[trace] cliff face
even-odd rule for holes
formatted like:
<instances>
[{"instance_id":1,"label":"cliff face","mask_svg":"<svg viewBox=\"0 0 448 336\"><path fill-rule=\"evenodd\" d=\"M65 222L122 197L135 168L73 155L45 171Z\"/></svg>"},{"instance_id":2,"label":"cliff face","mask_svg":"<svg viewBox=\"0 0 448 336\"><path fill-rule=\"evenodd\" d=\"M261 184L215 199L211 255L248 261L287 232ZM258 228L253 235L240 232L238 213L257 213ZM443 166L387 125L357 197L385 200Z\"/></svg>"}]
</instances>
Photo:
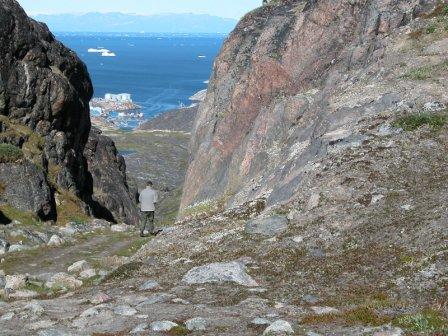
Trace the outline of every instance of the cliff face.
<instances>
[{"instance_id":1,"label":"cliff face","mask_svg":"<svg viewBox=\"0 0 448 336\"><path fill-rule=\"evenodd\" d=\"M90 213L89 206L96 203L92 201L93 187L97 175L89 173L84 153L84 148L88 140L91 126L89 112L89 102L93 93L91 81L85 65L76 54L57 41L44 24L29 19L17 2L12 0L0 0L0 7L0 186L0 205L11 206L21 211L35 213L42 219L56 219L58 215L68 209L74 215L80 212ZM119 215L116 219L123 219L121 211L113 208L109 210ZM121 179L117 181L119 189L126 182ZM116 161L117 157L108 156L108 160ZM120 175L124 172L118 168Z\"/></svg>"},{"instance_id":2,"label":"cliff face","mask_svg":"<svg viewBox=\"0 0 448 336\"><path fill-rule=\"evenodd\" d=\"M360 129L363 119L389 111L389 123L408 106L408 112L423 111L424 103L448 100L438 84L431 82L419 87L407 72L423 66L428 62L435 67L441 67L446 50L423 56L419 40L421 34L426 35L426 28L418 27L419 23L443 14L443 4L436 1L365 0L355 1L308 1L288 0L265 6L247 15L229 37L215 63L206 98L200 108L196 119L191 146L191 163L187 174L181 209L184 213L199 203L227 207L257 198L266 198L268 206L290 201L304 186L304 178L318 161L342 146L351 147L369 140ZM423 36L428 44L444 37L443 28L439 26L431 38ZM412 35L413 30L420 32L418 37ZM370 127L369 122L364 122L363 126Z\"/></svg>"},{"instance_id":3,"label":"cliff face","mask_svg":"<svg viewBox=\"0 0 448 336\"><path fill-rule=\"evenodd\" d=\"M0 61L2 97L2 107L1 114L8 117L9 121L18 123L27 127L45 140L42 150L42 160L54 165L60 165L61 170L56 177L59 185L80 195L86 191L84 158L80 154L88 137L90 126L88 103L92 95L92 85L85 66L75 54L58 42L43 24L30 20L16 2L7 0L1 1L0 22L1 27L0 46Z\"/></svg>"},{"instance_id":4,"label":"cliff face","mask_svg":"<svg viewBox=\"0 0 448 336\"><path fill-rule=\"evenodd\" d=\"M127 181L125 159L118 153L113 141L100 133L102 132L93 126L88 142L84 151L88 165L88 169L92 177L93 187L92 207L94 215L112 221L120 219L130 225L137 225L139 221L139 215L136 205L136 199L132 197Z\"/></svg>"}]
</instances>

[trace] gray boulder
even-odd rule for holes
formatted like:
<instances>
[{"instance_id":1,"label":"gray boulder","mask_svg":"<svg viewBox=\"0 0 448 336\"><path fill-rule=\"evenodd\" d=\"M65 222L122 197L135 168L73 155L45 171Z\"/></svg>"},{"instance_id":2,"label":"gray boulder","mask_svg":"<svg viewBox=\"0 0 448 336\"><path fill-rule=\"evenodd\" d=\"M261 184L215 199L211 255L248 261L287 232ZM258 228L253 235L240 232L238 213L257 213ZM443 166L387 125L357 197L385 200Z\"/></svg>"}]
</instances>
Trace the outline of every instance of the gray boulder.
<instances>
[{"instance_id":1,"label":"gray boulder","mask_svg":"<svg viewBox=\"0 0 448 336\"><path fill-rule=\"evenodd\" d=\"M290 334L294 334L294 331L290 323L286 321L280 320L278 320L273 323L264 331L263 335L279 335Z\"/></svg>"},{"instance_id":2,"label":"gray boulder","mask_svg":"<svg viewBox=\"0 0 448 336\"><path fill-rule=\"evenodd\" d=\"M207 322L204 318L198 317L197 318L193 318L186 321L185 324L186 328L190 331L205 331L207 327Z\"/></svg>"},{"instance_id":3,"label":"gray boulder","mask_svg":"<svg viewBox=\"0 0 448 336\"><path fill-rule=\"evenodd\" d=\"M243 286L252 287L258 286L257 282L246 272L246 266L240 261L230 261L232 262L215 263L193 268L184 276L183 281L188 284L220 283L229 282L233 282Z\"/></svg>"},{"instance_id":4,"label":"gray boulder","mask_svg":"<svg viewBox=\"0 0 448 336\"><path fill-rule=\"evenodd\" d=\"M137 312L137 310L127 305L121 305L123 306L118 306L114 308L114 313L118 315L127 316L132 316L136 314Z\"/></svg>"},{"instance_id":5,"label":"gray boulder","mask_svg":"<svg viewBox=\"0 0 448 336\"><path fill-rule=\"evenodd\" d=\"M174 328L178 326L179 325L171 321L157 321L152 323L151 324L151 329L152 331L161 332L167 332Z\"/></svg>"},{"instance_id":6,"label":"gray boulder","mask_svg":"<svg viewBox=\"0 0 448 336\"><path fill-rule=\"evenodd\" d=\"M56 206L55 201L44 172L31 162L24 160L22 164L12 163L0 163L0 171L1 181L4 186L4 191L0 195L0 199L17 209L24 212L31 212L43 219L47 219L54 218Z\"/></svg>"},{"instance_id":7,"label":"gray boulder","mask_svg":"<svg viewBox=\"0 0 448 336\"><path fill-rule=\"evenodd\" d=\"M160 288L160 286L158 282L153 280L148 280L139 287L139 290L143 291L152 290Z\"/></svg>"},{"instance_id":8,"label":"gray boulder","mask_svg":"<svg viewBox=\"0 0 448 336\"><path fill-rule=\"evenodd\" d=\"M7 240L1 237L0 238L0 255L4 254L9 251L10 244Z\"/></svg>"},{"instance_id":9,"label":"gray boulder","mask_svg":"<svg viewBox=\"0 0 448 336\"><path fill-rule=\"evenodd\" d=\"M288 219L284 217L278 216L272 216L274 217L263 218L259 218L251 220L247 222L245 228L245 232L249 234L255 234L267 236L275 236L280 234L287 230L288 226Z\"/></svg>"}]
</instances>

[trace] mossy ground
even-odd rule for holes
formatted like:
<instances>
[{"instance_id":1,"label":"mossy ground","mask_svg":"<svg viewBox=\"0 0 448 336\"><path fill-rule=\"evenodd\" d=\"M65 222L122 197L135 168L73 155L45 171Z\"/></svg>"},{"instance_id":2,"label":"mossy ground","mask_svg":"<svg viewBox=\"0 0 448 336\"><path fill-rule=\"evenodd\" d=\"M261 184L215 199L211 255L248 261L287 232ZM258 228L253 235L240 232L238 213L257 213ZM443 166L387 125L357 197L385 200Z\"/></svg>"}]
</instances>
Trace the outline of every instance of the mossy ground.
<instances>
[{"instance_id":1,"label":"mossy ground","mask_svg":"<svg viewBox=\"0 0 448 336\"><path fill-rule=\"evenodd\" d=\"M0 211L11 221L16 220L27 226L37 226L42 225L42 223L38 217L32 213L26 212L21 211L9 205L5 204L4 205L0 205Z\"/></svg>"},{"instance_id":2,"label":"mossy ground","mask_svg":"<svg viewBox=\"0 0 448 336\"><path fill-rule=\"evenodd\" d=\"M445 113L419 113L401 117L394 122L394 126L402 129L406 131L413 131L425 125L427 125L435 130L439 130L447 123L448 119L448 115Z\"/></svg>"},{"instance_id":3,"label":"mossy ground","mask_svg":"<svg viewBox=\"0 0 448 336\"><path fill-rule=\"evenodd\" d=\"M63 225L67 224L69 222L85 222L89 220L89 218L85 212L84 208L82 201L70 192L61 190L61 191L57 193L57 223Z\"/></svg>"}]
</instances>

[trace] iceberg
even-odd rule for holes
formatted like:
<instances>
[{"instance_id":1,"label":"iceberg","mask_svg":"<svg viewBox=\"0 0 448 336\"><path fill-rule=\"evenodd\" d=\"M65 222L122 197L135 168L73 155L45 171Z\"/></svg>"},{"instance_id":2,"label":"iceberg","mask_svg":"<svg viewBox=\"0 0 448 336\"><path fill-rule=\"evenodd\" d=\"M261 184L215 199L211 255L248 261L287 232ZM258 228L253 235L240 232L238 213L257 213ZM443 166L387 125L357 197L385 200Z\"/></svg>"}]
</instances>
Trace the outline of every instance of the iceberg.
<instances>
[{"instance_id":1,"label":"iceberg","mask_svg":"<svg viewBox=\"0 0 448 336\"><path fill-rule=\"evenodd\" d=\"M103 57L115 57L116 55L115 53L108 51L104 51L106 52L102 52L101 55Z\"/></svg>"},{"instance_id":2,"label":"iceberg","mask_svg":"<svg viewBox=\"0 0 448 336\"><path fill-rule=\"evenodd\" d=\"M90 53L100 53L109 52L111 51L105 48L89 48L88 51Z\"/></svg>"}]
</instances>

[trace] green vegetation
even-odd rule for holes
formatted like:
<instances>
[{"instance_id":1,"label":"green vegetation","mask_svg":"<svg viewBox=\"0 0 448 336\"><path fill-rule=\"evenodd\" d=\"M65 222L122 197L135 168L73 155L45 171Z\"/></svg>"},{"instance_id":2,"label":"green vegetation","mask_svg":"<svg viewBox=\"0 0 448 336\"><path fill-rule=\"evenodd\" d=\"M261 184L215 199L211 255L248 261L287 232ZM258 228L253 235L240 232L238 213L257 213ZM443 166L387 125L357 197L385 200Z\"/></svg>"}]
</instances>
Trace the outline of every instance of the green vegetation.
<instances>
[{"instance_id":1,"label":"green vegetation","mask_svg":"<svg viewBox=\"0 0 448 336\"><path fill-rule=\"evenodd\" d=\"M44 138L42 137L26 126L11 120L5 116L0 116L0 121L4 126L4 132L0 132L0 142L5 142L5 139L14 139L18 142L24 141L21 151L21 157L25 156L32 161L38 166L40 162L40 156L43 150L45 142Z\"/></svg>"},{"instance_id":2,"label":"green vegetation","mask_svg":"<svg viewBox=\"0 0 448 336\"><path fill-rule=\"evenodd\" d=\"M36 281L28 281L26 284L26 285L25 289L36 292L37 293L41 296L47 295L49 291L43 284Z\"/></svg>"},{"instance_id":3,"label":"green vegetation","mask_svg":"<svg viewBox=\"0 0 448 336\"><path fill-rule=\"evenodd\" d=\"M430 26L426 28L426 32L427 34L431 34L435 32L436 30L436 26L434 25L430 25Z\"/></svg>"},{"instance_id":4,"label":"green vegetation","mask_svg":"<svg viewBox=\"0 0 448 336\"><path fill-rule=\"evenodd\" d=\"M417 80L424 80L430 78L432 73L431 66L425 66L419 68L413 69L409 71L405 74L405 77L410 79Z\"/></svg>"},{"instance_id":5,"label":"green vegetation","mask_svg":"<svg viewBox=\"0 0 448 336\"><path fill-rule=\"evenodd\" d=\"M442 14L444 15L448 15L448 3L446 6L445 4L442 10Z\"/></svg>"},{"instance_id":6,"label":"green vegetation","mask_svg":"<svg viewBox=\"0 0 448 336\"><path fill-rule=\"evenodd\" d=\"M28 212L24 212L13 207L9 205L0 205L0 210L5 216L11 220L16 220L20 222L25 225L31 225L33 226L41 224L41 222L37 216L33 214Z\"/></svg>"},{"instance_id":7,"label":"green vegetation","mask_svg":"<svg viewBox=\"0 0 448 336\"><path fill-rule=\"evenodd\" d=\"M13 145L9 144L2 143L1 145L0 143L0 163L4 163L15 162L23 158L23 151L19 148Z\"/></svg>"},{"instance_id":8,"label":"green vegetation","mask_svg":"<svg viewBox=\"0 0 448 336\"><path fill-rule=\"evenodd\" d=\"M407 78L413 80L424 80L432 78L436 76L441 72L448 71L448 60L445 60L445 61L439 64L423 66L421 67L412 69L407 72L404 76L404 78Z\"/></svg>"},{"instance_id":9,"label":"green vegetation","mask_svg":"<svg viewBox=\"0 0 448 336\"><path fill-rule=\"evenodd\" d=\"M420 313L411 315L407 315L400 317L394 321L394 324L410 332L431 333L437 333L446 334L448 331L448 321L440 312L433 310L429 309Z\"/></svg>"},{"instance_id":10,"label":"green vegetation","mask_svg":"<svg viewBox=\"0 0 448 336\"><path fill-rule=\"evenodd\" d=\"M120 249L114 253L118 256L123 257L127 257L131 256L137 252L140 248L148 242L148 238L138 238L127 246Z\"/></svg>"},{"instance_id":11,"label":"green vegetation","mask_svg":"<svg viewBox=\"0 0 448 336\"><path fill-rule=\"evenodd\" d=\"M189 330L184 326L182 325L178 325L170 330L169 334L172 335L176 336L180 336L189 334Z\"/></svg>"},{"instance_id":12,"label":"green vegetation","mask_svg":"<svg viewBox=\"0 0 448 336\"><path fill-rule=\"evenodd\" d=\"M217 208L218 208L217 203L216 201L211 200L207 200L188 207L186 208L184 212L184 216L188 217L192 216L205 215L210 215L216 212Z\"/></svg>"},{"instance_id":13,"label":"green vegetation","mask_svg":"<svg viewBox=\"0 0 448 336\"><path fill-rule=\"evenodd\" d=\"M65 224L69 222L79 222L83 223L88 221L89 217L84 213L82 202L81 200L71 193L67 191L61 191L57 196L59 201L57 207L57 223L61 224Z\"/></svg>"},{"instance_id":14,"label":"green vegetation","mask_svg":"<svg viewBox=\"0 0 448 336\"><path fill-rule=\"evenodd\" d=\"M446 124L448 120L447 115L443 114L439 114L419 113L420 114L415 114L407 116L402 117L396 120L393 124L394 127L401 128L406 131L413 131L423 126L423 125L427 125L436 130L440 129Z\"/></svg>"},{"instance_id":15,"label":"green vegetation","mask_svg":"<svg viewBox=\"0 0 448 336\"><path fill-rule=\"evenodd\" d=\"M334 313L318 315L307 315L302 319L301 323L309 325L328 324L332 323L348 325L361 325L378 326L386 324L391 322L392 318L388 316L383 316L378 313L375 308L369 305L363 305L338 313Z\"/></svg>"},{"instance_id":16,"label":"green vegetation","mask_svg":"<svg viewBox=\"0 0 448 336\"><path fill-rule=\"evenodd\" d=\"M104 282L108 282L109 281L126 279L134 275L135 272L138 272L143 265L143 263L139 262L130 262L132 263L125 264L119 267L109 274L108 274L104 280Z\"/></svg>"}]
</instances>

